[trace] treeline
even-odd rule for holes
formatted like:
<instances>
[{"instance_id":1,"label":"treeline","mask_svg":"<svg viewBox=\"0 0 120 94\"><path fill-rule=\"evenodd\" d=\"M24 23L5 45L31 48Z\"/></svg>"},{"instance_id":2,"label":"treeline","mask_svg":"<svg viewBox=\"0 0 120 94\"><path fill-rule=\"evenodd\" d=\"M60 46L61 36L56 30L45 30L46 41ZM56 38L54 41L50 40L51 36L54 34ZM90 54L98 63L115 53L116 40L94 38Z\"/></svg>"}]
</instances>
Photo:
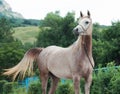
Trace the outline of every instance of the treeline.
<instances>
[{"instance_id":1,"label":"treeline","mask_svg":"<svg viewBox=\"0 0 120 94\"><path fill-rule=\"evenodd\" d=\"M39 26L40 25L42 20L32 19L28 19L16 18L12 18L4 17L0 17L0 19L4 18L8 20L9 20L9 21L13 28L14 27L19 27L32 26Z\"/></svg>"}]
</instances>

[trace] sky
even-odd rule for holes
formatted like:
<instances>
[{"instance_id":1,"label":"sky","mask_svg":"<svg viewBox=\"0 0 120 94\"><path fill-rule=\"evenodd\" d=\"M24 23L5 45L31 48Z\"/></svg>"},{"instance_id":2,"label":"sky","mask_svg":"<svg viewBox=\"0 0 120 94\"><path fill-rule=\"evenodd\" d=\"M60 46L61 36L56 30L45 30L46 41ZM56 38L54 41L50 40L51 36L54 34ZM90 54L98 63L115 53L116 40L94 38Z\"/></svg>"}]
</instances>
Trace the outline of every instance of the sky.
<instances>
[{"instance_id":1,"label":"sky","mask_svg":"<svg viewBox=\"0 0 120 94\"><path fill-rule=\"evenodd\" d=\"M111 22L115 22L119 20L120 20L120 0L5 0L11 7L13 11L17 12L22 14L24 18L29 19L44 19L47 13L51 12L60 11L60 15L64 17L68 12L70 12L74 11L75 13L75 17L78 18L81 10L86 16L87 10L89 10L91 14L91 17L94 23L96 22L102 25L111 25Z\"/></svg>"}]
</instances>

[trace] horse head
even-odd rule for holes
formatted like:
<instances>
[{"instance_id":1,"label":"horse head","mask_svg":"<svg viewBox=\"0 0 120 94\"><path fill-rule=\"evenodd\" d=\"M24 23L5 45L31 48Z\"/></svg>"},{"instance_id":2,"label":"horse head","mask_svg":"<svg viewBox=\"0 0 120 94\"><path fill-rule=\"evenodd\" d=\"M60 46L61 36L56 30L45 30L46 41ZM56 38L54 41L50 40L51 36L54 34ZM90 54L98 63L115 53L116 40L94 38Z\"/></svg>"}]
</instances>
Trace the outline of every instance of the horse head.
<instances>
[{"instance_id":1,"label":"horse head","mask_svg":"<svg viewBox=\"0 0 120 94\"><path fill-rule=\"evenodd\" d=\"M80 17L78 21L78 25L73 29L74 34L78 36L79 35L91 35L92 33L92 20L90 16L90 12L88 10L87 15L88 16L84 16L81 11L80 13Z\"/></svg>"}]
</instances>

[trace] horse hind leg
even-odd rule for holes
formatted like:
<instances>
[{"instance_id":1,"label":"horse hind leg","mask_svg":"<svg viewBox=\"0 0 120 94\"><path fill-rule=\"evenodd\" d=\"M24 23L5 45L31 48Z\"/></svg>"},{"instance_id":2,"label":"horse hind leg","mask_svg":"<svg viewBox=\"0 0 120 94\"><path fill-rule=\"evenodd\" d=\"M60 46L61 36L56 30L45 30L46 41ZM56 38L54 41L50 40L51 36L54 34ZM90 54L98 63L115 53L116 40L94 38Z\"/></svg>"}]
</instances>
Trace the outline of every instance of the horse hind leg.
<instances>
[{"instance_id":1,"label":"horse hind leg","mask_svg":"<svg viewBox=\"0 0 120 94\"><path fill-rule=\"evenodd\" d=\"M60 79L52 74L50 74L50 75L52 79L52 81L50 89L48 94L54 94L57 87L58 83Z\"/></svg>"}]
</instances>

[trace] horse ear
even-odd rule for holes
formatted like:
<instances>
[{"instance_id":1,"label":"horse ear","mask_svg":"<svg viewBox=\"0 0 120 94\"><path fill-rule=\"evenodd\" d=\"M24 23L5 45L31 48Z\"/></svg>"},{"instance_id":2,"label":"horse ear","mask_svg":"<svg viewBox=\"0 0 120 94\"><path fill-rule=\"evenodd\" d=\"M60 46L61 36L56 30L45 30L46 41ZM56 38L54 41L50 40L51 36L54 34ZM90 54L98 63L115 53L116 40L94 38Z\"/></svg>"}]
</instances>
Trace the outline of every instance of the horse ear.
<instances>
[{"instance_id":1,"label":"horse ear","mask_svg":"<svg viewBox=\"0 0 120 94\"><path fill-rule=\"evenodd\" d=\"M80 12L80 17L83 17L83 15L81 11Z\"/></svg>"},{"instance_id":2,"label":"horse ear","mask_svg":"<svg viewBox=\"0 0 120 94\"><path fill-rule=\"evenodd\" d=\"M90 13L88 9L87 14L90 19Z\"/></svg>"}]
</instances>

